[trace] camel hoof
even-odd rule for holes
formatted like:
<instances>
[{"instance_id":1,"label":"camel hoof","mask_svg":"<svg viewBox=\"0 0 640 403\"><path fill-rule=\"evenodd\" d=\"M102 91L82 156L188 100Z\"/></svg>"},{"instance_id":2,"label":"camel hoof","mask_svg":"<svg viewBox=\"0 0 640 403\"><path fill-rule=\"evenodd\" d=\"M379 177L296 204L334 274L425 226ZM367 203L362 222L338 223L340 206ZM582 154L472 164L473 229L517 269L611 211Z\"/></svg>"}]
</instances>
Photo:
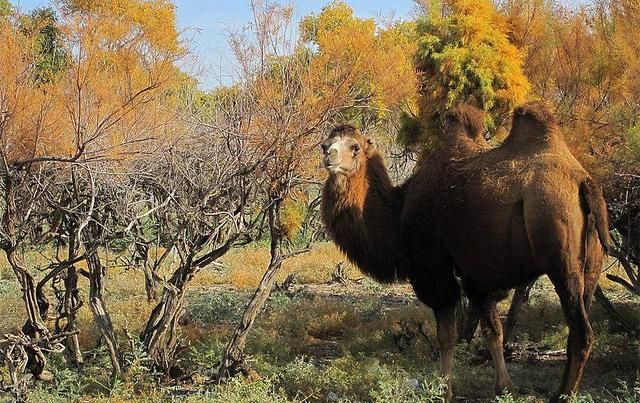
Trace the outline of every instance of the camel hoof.
<instances>
[{"instance_id":1,"label":"camel hoof","mask_svg":"<svg viewBox=\"0 0 640 403\"><path fill-rule=\"evenodd\" d=\"M446 392L445 401L448 402L452 402L454 397L454 396L451 390L449 390Z\"/></svg>"},{"instance_id":2,"label":"camel hoof","mask_svg":"<svg viewBox=\"0 0 640 403\"><path fill-rule=\"evenodd\" d=\"M514 389L512 381L509 378L505 381L500 383L496 383L495 388L495 392L497 396L503 395L507 392L513 392Z\"/></svg>"},{"instance_id":3,"label":"camel hoof","mask_svg":"<svg viewBox=\"0 0 640 403\"><path fill-rule=\"evenodd\" d=\"M454 401L454 397L452 392L448 390L444 393L443 399L444 397L444 402L449 403Z\"/></svg>"},{"instance_id":4,"label":"camel hoof","mask_svg":"<svg viewBox=\"0 0 640 403\"><path fill-rule=\"evenodd\" d=\"M567 403L569 400L569 398L565 395L555 394L549 401L549 403Z\"/></svg>"}]
</instances>

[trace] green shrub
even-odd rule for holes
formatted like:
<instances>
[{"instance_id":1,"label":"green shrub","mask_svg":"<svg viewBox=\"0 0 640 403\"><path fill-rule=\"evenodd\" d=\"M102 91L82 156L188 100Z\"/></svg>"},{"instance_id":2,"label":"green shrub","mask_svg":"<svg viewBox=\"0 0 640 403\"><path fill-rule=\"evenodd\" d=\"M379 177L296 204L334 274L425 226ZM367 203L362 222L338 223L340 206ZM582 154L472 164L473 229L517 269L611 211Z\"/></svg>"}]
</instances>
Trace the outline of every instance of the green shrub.
<instances>
[{"instance_id":1,"label":"green shrub","mask_svg":"<svg viewBox=\"0 0 640 403\"><path fill-rule=\"evenodd\" d=\"M184 320L194 322L205 325L219 323L223 321L238 321L244 311L245 303L238 295L227 292L215 293L209 293L203 292L199 293L189 294Z\"/></svg>"},{"instance_id":2,"label":"green shrub","mask_svg":"<svg viewBox=\"0 0 640 403\"><path fill-rule=\"evenodd\" d=\"M292 403L296 400L290 400L269 381L265 379L252 382L247 382L239 378L232 378L228 384L215 386L212 390L187 397L184 401L186 403Z\"/></svg>"}]
</instances>

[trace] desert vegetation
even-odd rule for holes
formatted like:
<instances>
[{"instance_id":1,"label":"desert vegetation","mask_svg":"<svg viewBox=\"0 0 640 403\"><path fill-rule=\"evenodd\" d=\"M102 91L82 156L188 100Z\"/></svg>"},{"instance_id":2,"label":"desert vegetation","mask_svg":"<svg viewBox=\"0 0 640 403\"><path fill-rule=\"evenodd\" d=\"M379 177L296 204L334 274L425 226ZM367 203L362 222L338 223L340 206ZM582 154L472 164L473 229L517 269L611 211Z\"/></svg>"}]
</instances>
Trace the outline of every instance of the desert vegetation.
<instances>
[{"instance_id":1,"label":"desert vegetation","mask_svg":"<svg viewBox=\"0 0 640 403\"><path fill-rule=\"evenodd\" d=\"M535 174L513 165L505 175L493 161L523 129L516 124L526 101L543 100L544 122L554 122L547 139L519 137L520 161L534 161L536 141L558 144L580 182L562 182L564 168L541 157L554 188L540 187L532 193L559 196L569 188L587 192L570 204L594 212L584 249L596 251L575 274L589 284L576 306L583 311L595 297L586 325L591 353L579 392L566 398L576 402L637 402L640 398L640 47L640 8L635 0L590 0L579 6L557 0L416 1L407 19L360 18L346 2L336 1L297 21L292 5L260 0L247 2L252 22L228 37L237 73L232 82L207 91L183 69L191 61L190 45L177 22L177 7L169 0L55 0L47 7L24 11L10 1L0 0L0 309L0 401L51 402L160 402L438 402L452 397L458 401L540 402L555 396L567 354L577 356L582 316L567 321L555 292L567 298L558 281L521 274L515 282L474 274L469 259L456 256L457 270L447 253L462 235L466 246L492 256L513 251L512 264L533 269L525 249L513 241L508 249L479 240L464 224L491 225L472 211L503 211L498 186L468 194L447 192L448 188L463 189L480 172L505 178L514 189ZM433 248L415 245L414 261L429 262L429 270L441 270L434 285L418 288L429 278L409 276L402 231L423 221L421 214L401 218L395 198L376 202L374 245L363 258L358 236L338 238L325 211L339 202L325 194L327 137L336 126L365 135L349 146L355 160L374 154L387 164L374 191L405 192L425 169L438 186L426 190L447 203L427 202L429 220L450 233L450 239L426 230L422 235ZM489 302L457 284L490 282L513 297ZM503 360L515 386L503 379L495 398L492 358L504 344ZM580 224L583 215L564 217L542 207L536 216ZM478 318L495 335L488 351L477 328ZM578 257L580 244L571 249L547 250ZM466 121L464 103L478 108ZM463 143L442 133L463 133ZM505 322L505 337L492 324Z\"/></svg>"}]
</instances>

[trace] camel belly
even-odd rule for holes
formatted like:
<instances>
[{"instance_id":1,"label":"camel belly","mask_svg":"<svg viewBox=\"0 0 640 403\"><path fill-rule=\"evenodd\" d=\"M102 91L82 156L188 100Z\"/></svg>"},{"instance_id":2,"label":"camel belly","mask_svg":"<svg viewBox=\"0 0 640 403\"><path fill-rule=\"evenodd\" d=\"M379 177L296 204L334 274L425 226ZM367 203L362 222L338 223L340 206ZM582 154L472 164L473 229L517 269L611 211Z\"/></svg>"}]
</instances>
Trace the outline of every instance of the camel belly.
<instances>
[{"instance_id":1,"label":"camel belly","mask_svg":"<svg viewBox=\"0 0 640 403\"><path fill-rule=\"evenodd\" d=\"M512 288L529 281L541 274L534 261L528 239L523 214L523 204L521 199L505 199L496 195L475 200L470 204L467 197L452 193L457 197L447 199L439 224L439 231L446 247L452 256L465 283L472 283L479 292L487 292Z\"/></svg>"}]
</instances>

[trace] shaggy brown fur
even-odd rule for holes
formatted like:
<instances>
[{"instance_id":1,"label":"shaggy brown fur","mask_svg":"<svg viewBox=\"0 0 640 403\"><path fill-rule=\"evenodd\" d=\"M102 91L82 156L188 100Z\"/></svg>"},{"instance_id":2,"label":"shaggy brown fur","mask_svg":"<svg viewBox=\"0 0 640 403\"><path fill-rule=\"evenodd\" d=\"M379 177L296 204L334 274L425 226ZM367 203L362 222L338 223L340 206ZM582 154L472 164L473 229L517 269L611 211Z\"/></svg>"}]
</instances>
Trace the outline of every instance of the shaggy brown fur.
<instances>
[{"instance_id":1,"label":"shaggy brown fur","mask_svg":"<svg viewBox=\"0 0 640 403\"><path fill-rule=\"evenodd\" d=\"M325 165L334 167L341 162L347 175L331 173L324 186L322 204L323 220L330 235L347 256L367 274L380 281L386 282L409 279L419 299L434 310L437 323L438 340L441 352L441 372L450 379L454 344L456 340L455 308L460 296L460 291L454 275L453 261L436 236L436 227L427 213L432 207L434 195L428 194L428 189L435 189L435 181L447 161L454 160L458 161L487 149L488 145L482 136L484 129L482 113L469 106L459 106L449 114L446 121L446 136L441 139L441 152L429 155L414 176L401 186L397 187L392 185L380 156L369 141L351 126L341 126L335 129L323 145L325 152ZM415 185L421 189L419 200L413 199L421 207L412 218L409 233L401 227L409 187L415 190ZM338 143L346 143L341 149L343 158L333 157L339 153L337 148L331 153L330 148ZM353 148L357 145L366 152L359 152ZM429 175L430 171L437 171L438 175ZM448 397L452 396L449 386Z\"/></svg>"},{"instance_id":2,"label":"shaggy brown fur","mask_svg":"<svg viewBox=\"0 0 640 403\"><path fill-rule=\"evenodd\" d=\"M496 301L503 291L526 283L543 274L547 274L553 283L560 298L570 330L567 363L559 392L554 401L560 400L560 395L572 395L576 390L591 348L593 336L587 313L603 262L603 246L608 247L608 222L605 203L599 188L570 152L549 112L542 103L535 102L516 108L510 135L500 147L466 160L450 162L444 180L438 184L442 198L432 211L439 238L459 268L466 293L481 311L481 321L497 370L496 391L500 392L511 385L502 354L502 327L496 311Z\"/></svg>"},{"instance_id":3,"label":"shaggy brown fur","mask_svg":"<svg viewBox=\"0 0 640 403\"><path fill-rule=\"evenodd\" d=\"M485 128L484 121L484 113L476 108L464 104L456 107L449 111L445 115L445 125L441 140L443 147L443 152L450 158L467 158L481 152L489 149L489 145L484 137Z\"/></svg>"}]
</instances>

